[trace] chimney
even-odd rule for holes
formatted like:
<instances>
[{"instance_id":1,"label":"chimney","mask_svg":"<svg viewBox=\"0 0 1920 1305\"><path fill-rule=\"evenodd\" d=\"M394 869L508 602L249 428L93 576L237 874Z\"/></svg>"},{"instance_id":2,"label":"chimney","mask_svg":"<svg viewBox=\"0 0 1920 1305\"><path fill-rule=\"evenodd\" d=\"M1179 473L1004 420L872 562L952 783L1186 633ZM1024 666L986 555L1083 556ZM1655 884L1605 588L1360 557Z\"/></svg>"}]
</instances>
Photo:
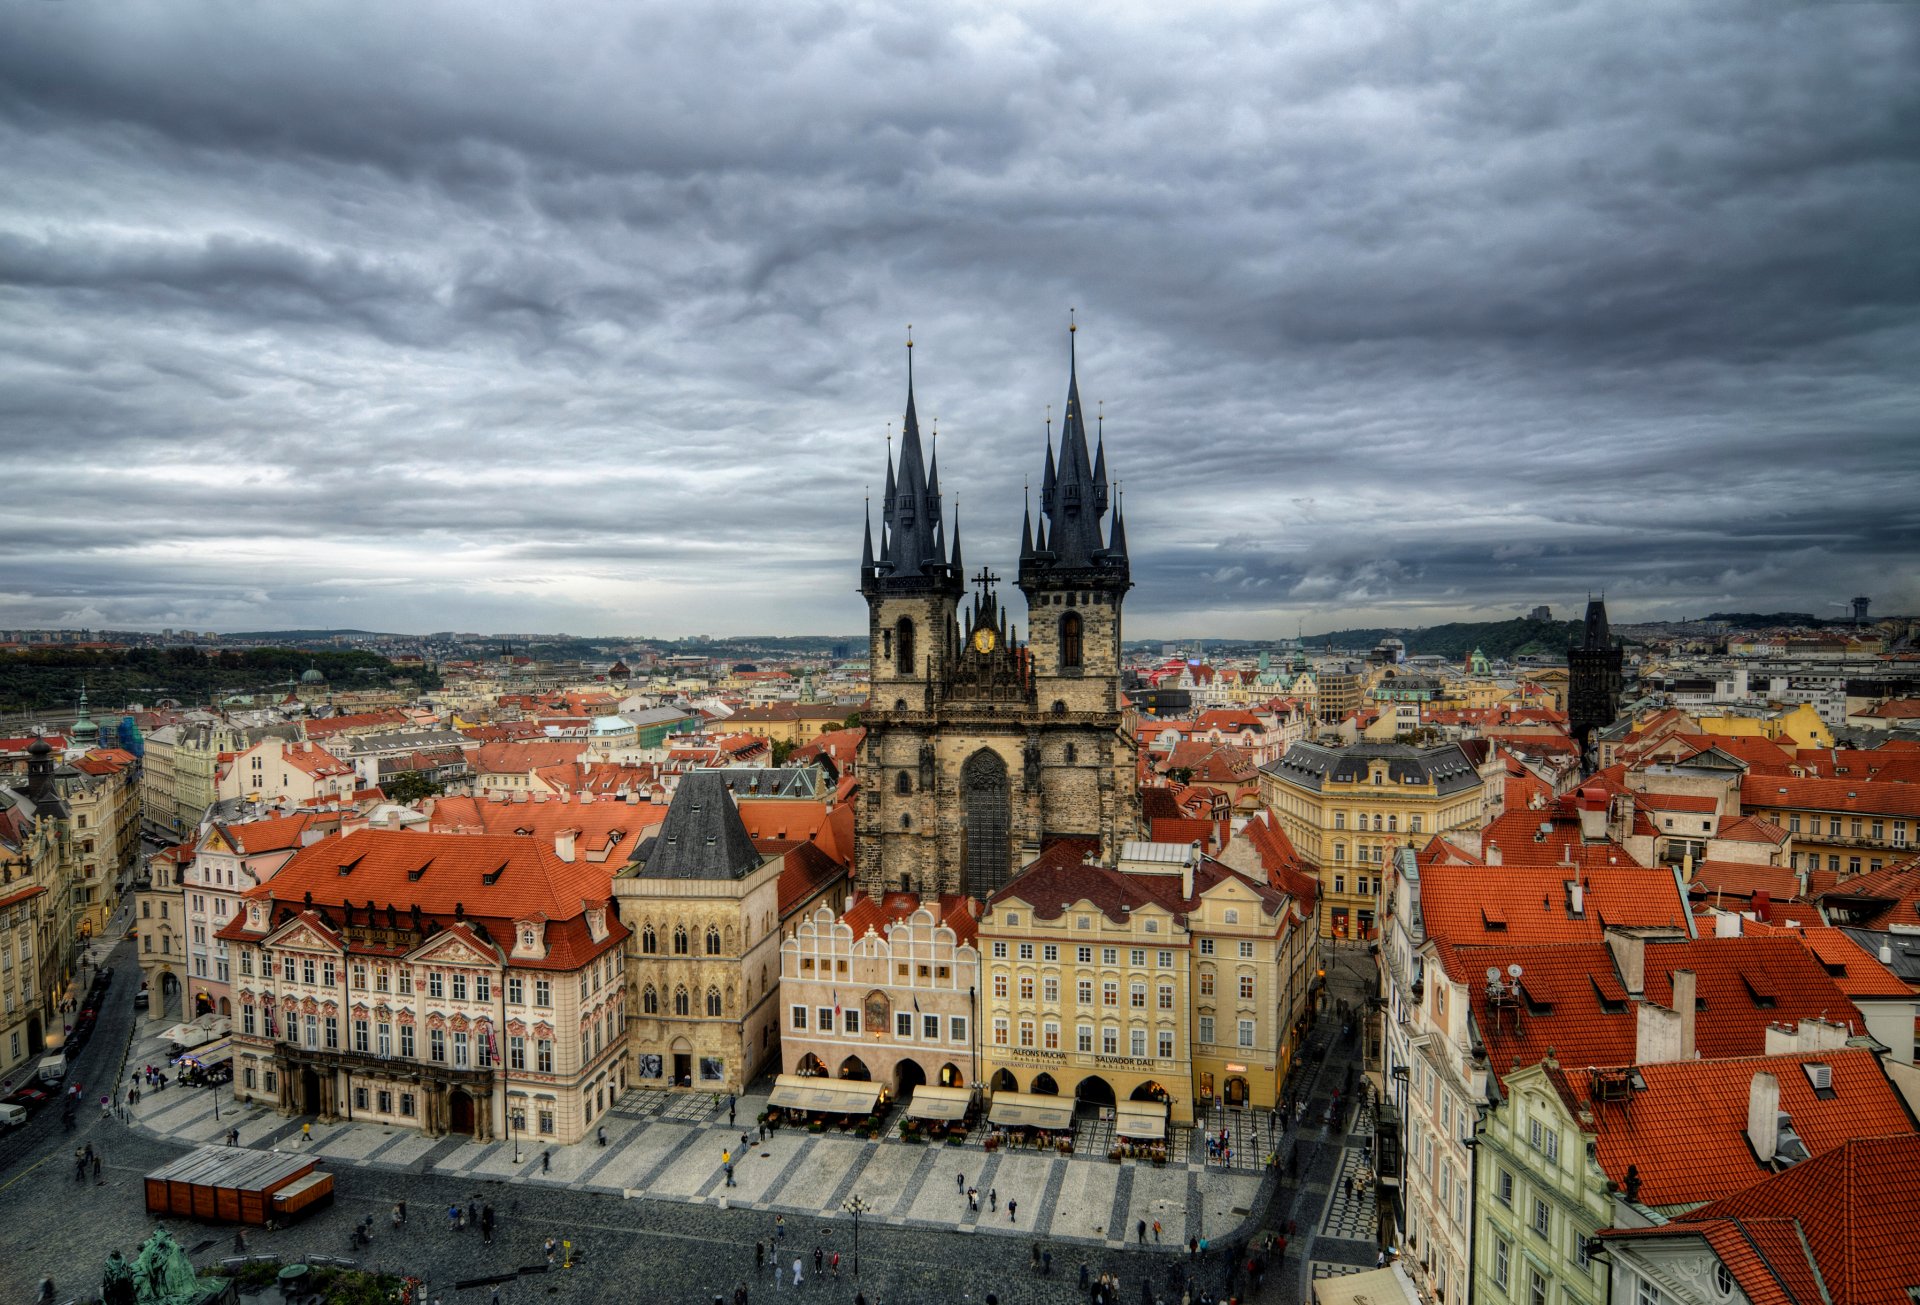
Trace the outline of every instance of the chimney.
<instances>
[{"instance_id":1,"label":"chimney","mask_svg":"<svg viewBox=\"0 0 1920 1305\"><path fill-rule=\"evenodd\" d=\"M1183 902L1191 902L1194 892L1194 871L1201 854L1199 841L1190 844L1188 856L1182 861L1181 876L1181 894Z\"/></svg>"},{"instance_id":2,"label":"chimney","mask_svg":"<svg viewBox=\"0 0 1920 1305\"><path fill-rule=\"evenodd\" d=\"M1674 1011L1679 1017L1680 1042L1679 1059L1691 1059L1695 1057L1696 990L1697 983L1695 972L1688 970L1675 970L1670 975Z\"/></svg>"},{"instance_id":3,"label":"chimney","mask_svg":"<svg viewBox=\"0 0 1920 1305\"><path fill-rule=\"evenodd\" d=\"M1574 798L1583 842L1603 842L1607 840L1609 799L1605 790L1596 785L1580 788Z\"/></svg>"},{"instance_id":4,"label":"chimney","mask_svg":"<svg viewBox=\"0 0 1920 1305\"><path fill-rule=\"evenodd\" d=\"M1570 916L1575 919L1584 919L1584 895L1585 889L1583 884L1576 880L1567 883Z\"/></svg>"},{"instance_id":5,"label":"chimney","mask_svg":"<svg viewBox=\"0 0 1920 1305\"><path fill-rule=\"evenodd\" d=\"M1605 933L1605 939L1611 951L1623 985L1629 994L1640 995L1644 990L1644 939L1638 936L1610 930Z\"/></svg>"},{"instance_id":6,"label":"chimney","mask_svg":"<svg viewBox=\"0 0 1920 1305\"><path fill-rule=\"evenodd\" d=\"M1782 1023L1770 1024L1765 1033L1764 1054L1770 1056L1812 1053L1845 1048L1849 1035L1847 1027L1839 1022L1808 1018L1791 1025Z\"/></svg>"},{"instance_id":7,"label":"chimney","mask_svg":"<svg viewBox=\"0 0 1920 1305\"><path fill-rule=\"evenodd\" d=\"M1714 938L1734 938L1742 936L1742 917L1733 911L1716 912L1714 919Z\"/></svg>"},{"instance_id":8,"label":"chimney","mask_svg":"<svg viewBox=\"0 0 1920 1305\"><path fill-rule=\"evenodd\" d=\"M1756 890L1752 897L1752 904L1755 917L1758 921L1767 922L1771 920L1772 908L1770 893L1765 890Z\"/></svg>"},{"instance_id":9,"label":"chimney","mask_svg":"<svg viewBox=\"0 0 1920 1305\"><path fill-rule=\"evenodd\" d=\"M1747 1130L1747 1135L1760 1164L1771 1166L1778 1148L1780 1095L1777 1077L1768 1073L1756 1072L1751 1080Z\"/></svg>"},{"instance_id":10,"label":"chimney","mask_svg":"<svg viewBox=\"0 0 1920 1305\"><path fill-rule=\"evenodd\" d=\"M556 832L554 842L556 855L563 861L571 863L575 858L575 843L577 831L570 828Z\"/></svg>"},{"instance_id":11,"label":"chimney","mask_svg":"<svg viewBox=\"0 0 1920 1305\"><path fill-rule=\"evenodd\" d=\"M1890 943L1884 941L1879 945L1878 959L1881 964L1890 966L1894 959Z\"/></svg>"},{"instance_id":12,"label":"chimney","mask_svg":"<svg viewBox=\"0 0 1920 1305\"><path fill-rule=\"evenodd\" d=\"M1497 867L1503 865L1503 854L1498 846L1490 844L1486 847L1484 859L1486 864L1491 867Z\"/></svg>"},{"instance_id":13,"label":"chimney","mask_svg":"<svg viewBox=\"0 0 1920 1305\"><path fill-rule=\"evenodd\" d=\"M1644 1001L1636 1006L1636 1031L1635 1064L1665 1063L1679 1060L1682 1037L1680 1014L1649 1001Z\"/></svg>"}]
</instances>

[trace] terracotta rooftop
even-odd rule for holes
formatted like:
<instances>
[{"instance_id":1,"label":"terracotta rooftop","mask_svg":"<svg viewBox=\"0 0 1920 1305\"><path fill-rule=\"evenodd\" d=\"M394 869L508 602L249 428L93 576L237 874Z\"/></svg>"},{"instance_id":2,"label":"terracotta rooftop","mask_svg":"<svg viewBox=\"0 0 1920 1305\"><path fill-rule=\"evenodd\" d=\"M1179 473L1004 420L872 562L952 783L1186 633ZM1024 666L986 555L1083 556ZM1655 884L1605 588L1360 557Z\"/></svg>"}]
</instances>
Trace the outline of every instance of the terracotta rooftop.
<instances>
[{"instance_id":1,"label":"terracotta rooftop","mask_svg":"<svg viewBox=\"0 0 1920 1305\"><path fill-rule=\"evenodd\" d=\"M1624 1184L1629 1166L1637 1170L1641 1203L1658 1208L1700 1204L1736 1193L1773 1174L1772 1166L1761 1164L1746 1134L1753 1076L1771 1073L1779 1087L1779 1106L1812 1156L1822 1155L1856 1137L1913 1132L1915 1124L1875 1053L1864 1049L1835 1049L1785 1056L1672 1061L1611 1070L1563 1069L1552 1075L1566 1100L1595 1142L1598 1160L1609 1178ZM1810 1068L1827 1066L1831 1085L1816 1090Z\"/></svg>"},{"instance_id":2,"label":"terracotta rooftop","mask_svg":"<svg viewBox=\"0 0 1920 1305\"><path fill-rule=\"evenodd\" d=\"M1443 964L1456 979L1472 982L1482 970L1459 970L1449 956L1459 948L1490 945L1532 947L1548 944L1599 942L1606 926L1669 926L1687 930L1689 913L1672 870L1631 865L1580 870L1583 899L1579 915L1573 912L1572 872L1561 867L1494 867L1422 863L1421 910L1426 935L1439 947Z\"/></svg>"},{"instance_id":3,"label":"terracotta rooftop","mask_svg":"<svg viewBox=\"0 0 1920 1305\"><path fill-rule=\"evenodd\" d=\"M1862 875L1850 876L1815 894L1816 901L1830 923L1884 930L1891 925L1920 925L1920 857Z\"/></svg>"},{"instance_id":4,"label":"terracotta rooftop","mask_svg":"<svg viewBox=\"0 0 1920 1305\"><path fill-rule=\"evenodd\" d=\"M1786 809L1846 812L1907 818L1920 817L1920 785L1850 778L1801 778L1749 775L1741 782L1741 803L1746 810Z\"/></svg>"}]
</instances>

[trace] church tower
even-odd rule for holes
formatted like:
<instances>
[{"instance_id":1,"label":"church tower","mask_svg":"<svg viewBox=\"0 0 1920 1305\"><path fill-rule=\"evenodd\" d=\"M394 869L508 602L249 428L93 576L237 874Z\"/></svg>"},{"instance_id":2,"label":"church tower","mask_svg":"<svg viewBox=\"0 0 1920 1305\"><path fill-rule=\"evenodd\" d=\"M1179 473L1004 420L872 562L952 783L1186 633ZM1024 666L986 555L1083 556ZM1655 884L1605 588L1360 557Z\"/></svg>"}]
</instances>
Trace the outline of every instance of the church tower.
<instances>
[{"instance_id":1,"label":"church tower","mask_svg":"<svg viewBox=\"0 0 1920 1305\"><path fill-rule=\"evenodd\" d=\"M1597 768L1590 742L1592 732L1612 724L1619 712L1623 681L1623 650L1613 642L1603 598L1590 598L1581 641L1569 648L1568 730L1579 747L1583 774L1590 774Z\"/></svg>"},{"instance_id":2,"label":"church tower","mask_svg":"<svg viewBox=\"0 0 1920 1305\"><path fill-rule=\"evenodd\" d=\"M922 475L910 376L906 427L897 468L890 457L878 553L869 532L863 555L861 591L869 603L871 665L856 826L856 872L863 889L990 894L1055 842L1071 839L1108 858L1135 832L1135 747L1119 705L1121 603L1131 584L1124 530L1116 504L1108 527L1109 494L1103 442L1090 448L1072 360L1058 457L1049 432L1037 529L1029 509L1020 544L1018 586L1029 602L1029 642L1023 646L996 590L1000 578L984 567L970 580L976 588L963 625L959 604L965 584L957 519L949 546L942 535L936 471Z\"/></svg>"}]
</instances>

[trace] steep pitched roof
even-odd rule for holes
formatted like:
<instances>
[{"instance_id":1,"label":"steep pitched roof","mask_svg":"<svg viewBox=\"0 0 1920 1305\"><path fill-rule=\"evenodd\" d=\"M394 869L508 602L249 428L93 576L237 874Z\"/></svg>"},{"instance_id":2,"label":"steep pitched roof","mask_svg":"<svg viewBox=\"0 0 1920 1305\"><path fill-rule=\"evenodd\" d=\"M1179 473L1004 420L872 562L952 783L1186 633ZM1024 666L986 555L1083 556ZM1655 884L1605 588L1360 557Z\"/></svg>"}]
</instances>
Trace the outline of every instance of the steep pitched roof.
<instances>
[{"instance_id":1,"label":"steep pitched roof","mask_svg":"<svg viewBox=\"0 0 1920 1305\"><path fill-rule=\"evenodd\" d=\"M1815 894L1815 900L1830 923L1877 929L1884 929L1893 924L1920 925L1920 857L1862 875L1850 876Z\"/></svg>"},{"instance_id":2,"label":"steep pitched roof","mask_svg":"<svg viewBox=\"0 0 1920 1305\"><path fill-rule=\"evenodd\" d=\"M759 867L763 859L742 821L722 771L694 771L683 775L647 858L635 873L651 878L740 879Z\"/></svg>"},{"instance_id":3,"label":"steep pitched roof","mask_svg":"<svg viewBox=\"0 0 1920 1305\"><path fill-rule=\"evenodd\" d=\"M1860 1048L1780 1056L1676 1061L1643 1065L1620 1071L1573 1069L1556 1071L1557 1084L1595 1141L1597 1158L1610 1179L1624 1183L1629 1165L1636 1169L1643 1203L1656 1208L1703 1203L1736 1193L1773 1174L1771 1165L1761 1165L1745 1133L1754 1075L1772 1074L1779 1086L1779 1109L1790 1116L1792 1127L1812 1155L1819 1156L1857 1137L1913 1132L1914 1122L1873 1052ZM1830 1088L1817 1092L1807 1069L1818 1064L1830 1068ZM1598 1086L1602 1080L1623 1081L1626 1093L1611 1097Z\"/></svg>"},{"instance_id":4,"label":"steep pitched roof","mask_svg":"<svg viewBox=\"0 0 1920 1305\"><path fill-rule=\"evenodd\" d=\"M1749 1220L1790 1219L1799 1224L1833 1305L1911 1305L1910 1289L1920 1285L1920 1239L1913 1234L1920 1221L1920 1184L1913 1177L1920 1169L1920 1136L1906 1133L1895 1137L1860 1137L1681 1218L1681 1225L1744 1224ZM1800 1296L1811 1303L1819 1297Z\"/></svg>"},{"instance_id":5,"label":"steep pitched roof","mask_svg":"<svg viewBox=\"0 0 1920 1305\"><path fill-rule=\"evenodd\" d=\"M1421 873L1421 910L1426 935L1435 942L1446 970L1458 980L1472 982L1481 971L1458 969L1451 956L1455 949L1474 946L1533 947L1548 944L1599 943L1607 926L1687 926L1689 911L1671 869L1628 866L1583 869L1577 874L1583 900L1576 915L1568 882L1576 880L1574 872L1558 866L1531 868L1422 863Z\"/></svg>"}]
</instances>

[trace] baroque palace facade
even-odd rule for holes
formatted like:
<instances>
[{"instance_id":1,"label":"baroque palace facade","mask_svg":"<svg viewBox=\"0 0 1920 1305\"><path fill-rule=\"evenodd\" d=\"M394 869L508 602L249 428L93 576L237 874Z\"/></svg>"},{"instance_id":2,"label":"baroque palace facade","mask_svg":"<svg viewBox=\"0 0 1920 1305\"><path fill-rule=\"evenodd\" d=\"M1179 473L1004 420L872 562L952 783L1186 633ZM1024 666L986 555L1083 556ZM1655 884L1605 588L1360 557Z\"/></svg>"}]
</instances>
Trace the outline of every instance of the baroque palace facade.
<instances>
[{"instance_id":1,"label":"baroque palace facade","mask_svg":"<svg viewBox=\"0 0 1920 1305\"><path fill-rule=\"evenodd\" d=\"M891 890L990 896L1049 846L1067 839L1092 844L1109 860L1136 828L1135 747L1119 699L1123 601L1132 584L1121 508L1111 505L1103 440L1090 447L1073 364L1057 454L1049 434L1040 489L1040 522L1024 521L1017 584L1027 600L1029 629L1023 643L1000 605L992 571L979 571L971 609L961 616L965 577L958 521L947 539L936 462L924 461L914 401L910 351L908 395L899 460L889 458L877 550L869 521L859 586L869 605L871 686L857 823L856 864L862 888L876 896Z\"/></svg>"}]
</instances>

